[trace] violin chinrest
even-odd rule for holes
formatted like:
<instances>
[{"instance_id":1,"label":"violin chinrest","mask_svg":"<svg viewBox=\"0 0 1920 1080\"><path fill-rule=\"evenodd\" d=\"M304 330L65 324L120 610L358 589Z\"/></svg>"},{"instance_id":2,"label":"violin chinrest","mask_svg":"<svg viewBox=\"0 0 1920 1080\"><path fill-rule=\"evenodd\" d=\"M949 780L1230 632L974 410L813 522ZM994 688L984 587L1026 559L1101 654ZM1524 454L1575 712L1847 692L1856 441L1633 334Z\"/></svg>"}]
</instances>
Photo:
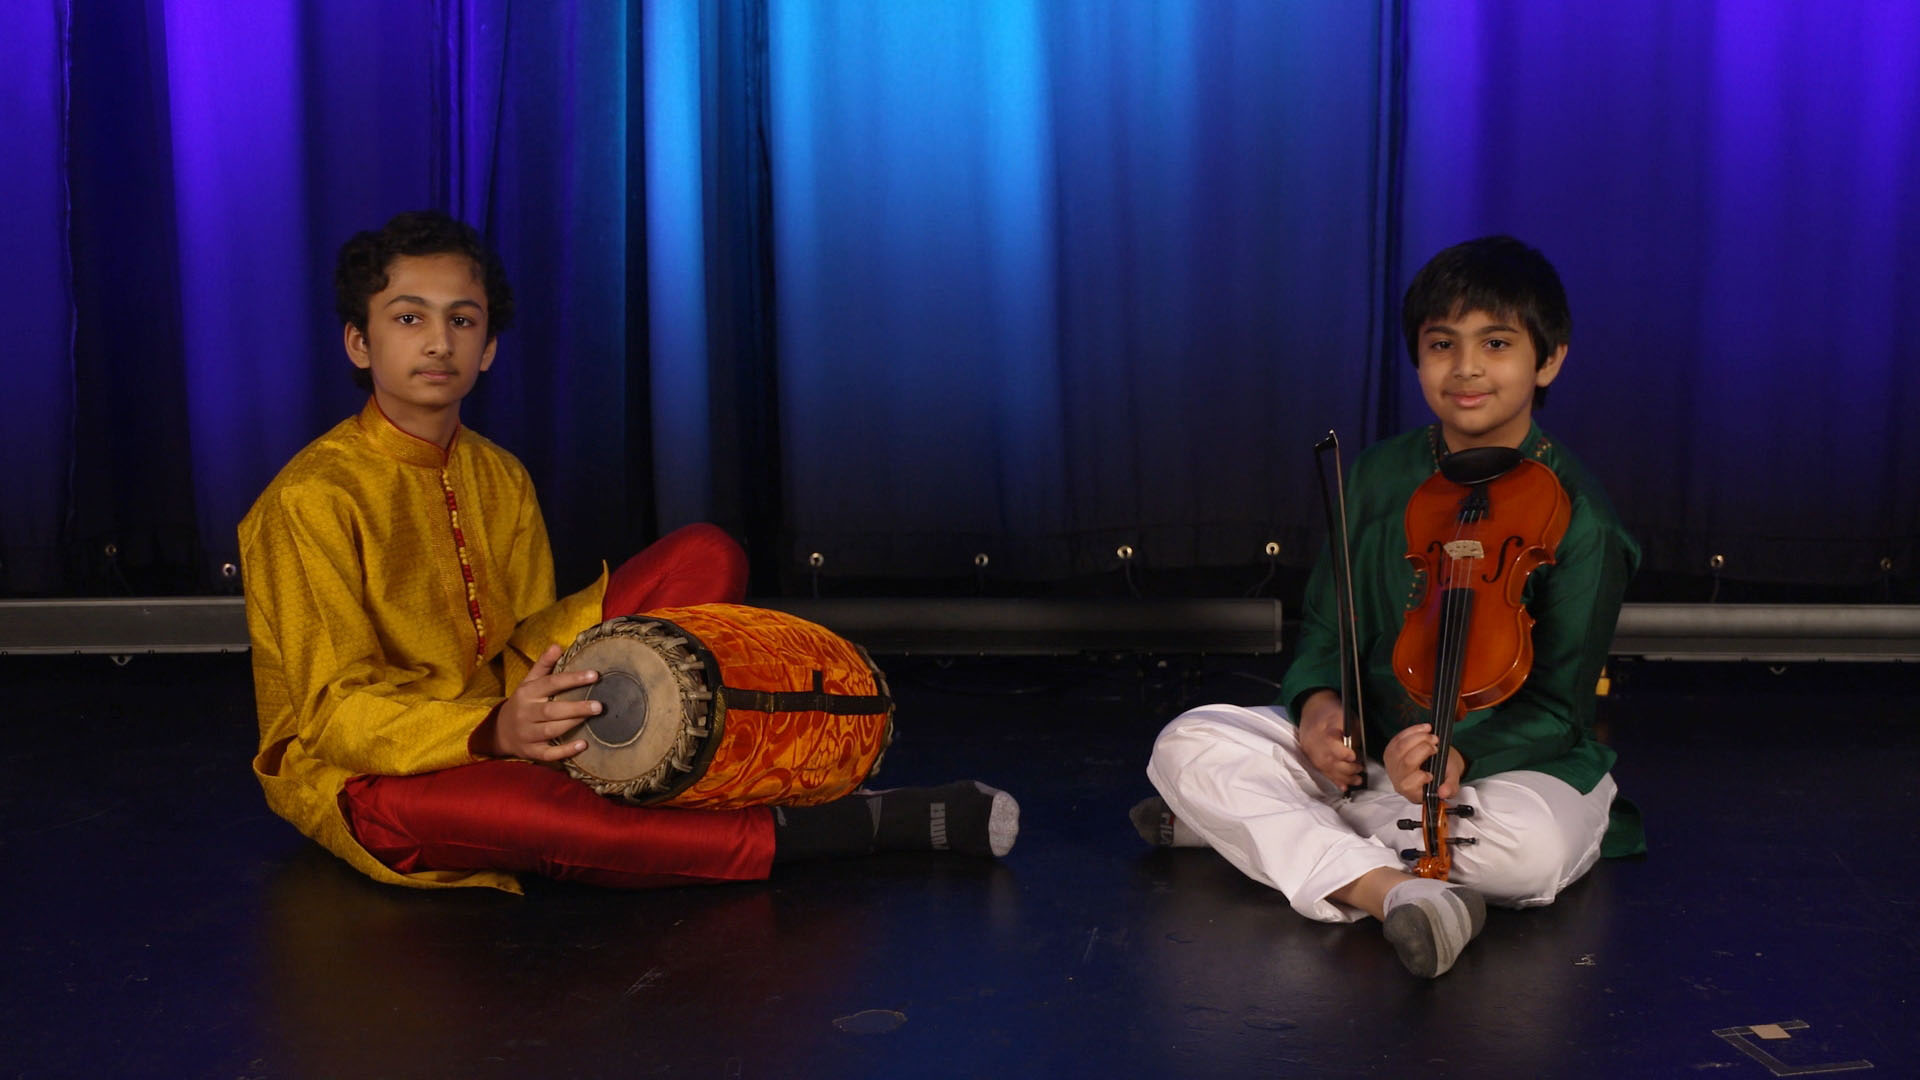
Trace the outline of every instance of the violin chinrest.
<instances>
[{"instance_id":1,"label":"violin chinrest","mask_svg":"<svg viewBox=\"0 0 1920 1080\"><path fill-rule=\"evenodd\" d=\"M1465 486L1473 486L1489 482L1508 472L1524 459L1519 450L1507 447L1477 447L1454 452L1441 459L1439 466L1441 473L1450 481Z\"/></svg>"}]
</instances>

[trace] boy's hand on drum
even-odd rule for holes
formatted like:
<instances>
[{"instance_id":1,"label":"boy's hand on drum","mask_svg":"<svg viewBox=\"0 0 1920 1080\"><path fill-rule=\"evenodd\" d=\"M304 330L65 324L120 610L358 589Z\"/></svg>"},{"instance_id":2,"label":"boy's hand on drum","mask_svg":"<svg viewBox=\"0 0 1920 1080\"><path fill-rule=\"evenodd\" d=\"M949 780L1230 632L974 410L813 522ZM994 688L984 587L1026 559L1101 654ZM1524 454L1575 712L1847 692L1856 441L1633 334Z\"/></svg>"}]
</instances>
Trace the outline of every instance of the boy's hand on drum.
<instances>
[{"instance_id":1,"label":"boy's hand on drum","mask_svg":"<svg viewBox=\"0 0 1920 1080\"><path fill-rule=\"evenodd\" d=\"M592 671L572 671L556 673L552 669L562 654L561 646L551 644L496 712L490 746L486 748L492 756L513 757L549 762L565 760L587 749L585 741L576 740L557 745L552 744L584 720L601 712L601 704L587 699L564 701L551 700L555 695L595 682L599 673Z\"/></svg>"}]
</instances>

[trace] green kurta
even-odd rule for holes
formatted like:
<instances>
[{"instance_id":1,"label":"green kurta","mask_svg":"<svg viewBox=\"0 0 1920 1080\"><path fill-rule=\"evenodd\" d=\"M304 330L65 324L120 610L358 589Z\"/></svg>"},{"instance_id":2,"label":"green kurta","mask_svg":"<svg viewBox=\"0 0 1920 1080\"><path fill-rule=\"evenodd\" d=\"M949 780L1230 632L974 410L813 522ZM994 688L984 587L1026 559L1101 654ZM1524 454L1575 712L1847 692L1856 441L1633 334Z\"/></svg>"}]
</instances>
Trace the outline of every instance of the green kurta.
<instances>
[{"instance_id":1,"label":"green kurta","mask_svg":"<svg viewBox=\"0 0 1920 1080\"><path fill-rule=\"evenodd\" d=\"M1453 744L1467 760L1466 781L1521 768L1546 773L1587 794L1612 767L1616 753L1592 737L1597 683L1608 654L1626 585L1641 556L1593 475L1534 424L1519 450L1553 469L1572 502L1571 518L1553 564L1538 567L1529 578L1525 602L1534 619L1532 672L1520 690L1496 707L1470 712L1454 729ZM1354 461L1345 490L1355 586L1355 607L1369 750L1376 755L1395 732L1431 717L1407 695L1393 671L1392 652L1406 612L1418 596L1414 570L1405 557L1404 509L1416 488L1435 472L1444 450L1437 424L1381 441ZM1297 655L1282 682L1279 701L1297 721L1299 703L1313 690L1340 687L1340 670L1332 575L1326 551L1309 578ZM1609 858L1645 850L1638 813L1629 802L1617 798L1603 851Z\"/></svg>"}]
</instances>

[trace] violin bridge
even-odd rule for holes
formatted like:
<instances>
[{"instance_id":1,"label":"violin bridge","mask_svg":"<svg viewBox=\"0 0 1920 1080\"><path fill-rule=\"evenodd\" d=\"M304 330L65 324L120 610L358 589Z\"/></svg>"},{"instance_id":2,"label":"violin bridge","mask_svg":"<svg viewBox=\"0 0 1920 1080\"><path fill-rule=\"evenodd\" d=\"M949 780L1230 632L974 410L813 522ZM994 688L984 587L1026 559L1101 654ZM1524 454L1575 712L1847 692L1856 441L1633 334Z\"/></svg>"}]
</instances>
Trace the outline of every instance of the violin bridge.
<instances>
[{"instance_id":1,"label":"violin bridge","mask_svg":"<svg viewBox=\"0 0 1920 1080\"><path fill-rule=\"evenodd\" d=\"M1484 557L1484 548L1480 541L1472 539L1462 539L1448 542L1443 547L1443 551L1453 560L1477 559Z\"/></svg>"}]
</instances>

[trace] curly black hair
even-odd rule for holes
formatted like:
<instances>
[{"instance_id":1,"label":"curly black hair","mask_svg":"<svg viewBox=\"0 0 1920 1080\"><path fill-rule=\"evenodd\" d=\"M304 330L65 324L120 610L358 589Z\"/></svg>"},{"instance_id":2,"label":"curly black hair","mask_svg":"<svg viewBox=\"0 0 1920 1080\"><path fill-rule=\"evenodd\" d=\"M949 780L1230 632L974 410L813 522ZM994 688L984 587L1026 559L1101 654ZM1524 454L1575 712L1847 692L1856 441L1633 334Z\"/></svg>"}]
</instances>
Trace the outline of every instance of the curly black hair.
<instances>
[{"instance_id":1,"label":"curly black hair","mask_svg":"<svg viewBox=\"0 0 1920 1080\"><path fill-rule=\"evenodd\" d=\"M446 254L463 255L473 260L487 297L486 331L489 341L510 327L514 313L513 295L501 260L472 227L437 209L401 212L376 231L360 231L340 248L334 273L336 311L343 324L367 332L370 299L388 286L388 269L395 257ZM362 391L372 393L371 374L363 368L352 367L352 377Z\"/></svg>"}]
</instances>

